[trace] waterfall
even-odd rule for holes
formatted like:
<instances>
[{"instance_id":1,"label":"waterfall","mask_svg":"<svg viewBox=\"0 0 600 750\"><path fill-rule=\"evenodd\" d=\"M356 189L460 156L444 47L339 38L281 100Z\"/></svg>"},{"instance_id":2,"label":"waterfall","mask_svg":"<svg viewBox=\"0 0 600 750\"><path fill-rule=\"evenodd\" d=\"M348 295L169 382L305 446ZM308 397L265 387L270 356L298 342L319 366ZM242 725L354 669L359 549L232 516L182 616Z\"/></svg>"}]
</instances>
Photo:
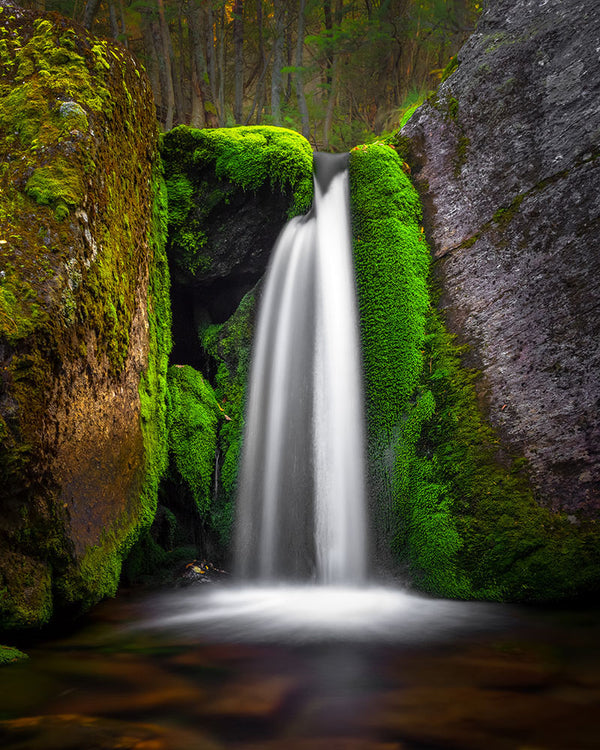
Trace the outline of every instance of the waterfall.
<instances>
[{"instance_id":1,"label":"waterfall","mask_svg":"<svg viewBox=\"0 0 600 750\"><path fill-rule=\"evenodd\" d=\"M304 579L327 583L360 583L366 576L365 439L358 319L351 246L347 155L315 154L314 204L308 216L294 218L285 226L276 242L266 276L253 347L238 494L235 545L235 567L240 577L262 581Z\"/></svg>"}]
</instances>

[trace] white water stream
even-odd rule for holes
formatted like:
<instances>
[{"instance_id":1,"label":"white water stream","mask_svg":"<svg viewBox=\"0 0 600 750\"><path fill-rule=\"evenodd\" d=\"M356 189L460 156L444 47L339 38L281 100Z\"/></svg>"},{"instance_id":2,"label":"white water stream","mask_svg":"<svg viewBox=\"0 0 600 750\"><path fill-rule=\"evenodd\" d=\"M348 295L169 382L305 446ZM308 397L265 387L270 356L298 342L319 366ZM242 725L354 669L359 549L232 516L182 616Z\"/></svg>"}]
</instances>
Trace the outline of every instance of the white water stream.
<instances>
[{"instance_id":1,"label":"white water stream","mask_svg":"<svg viewBox=\"0 0 600 750\"><path fill-rule=\"evenodd\" d=\"M137 626L169 631L204 640L308 643L312 641L417 642L435 641L500 623L501 619L492 605L434 600L399 589L367 584L365 488L365 436L357 312L350 238L348 180L345 157L318 156L316 160L315 203L310 215L289 221L277 241L265 283L253 351L238 499L235 547L237 586L204 585L198 590L176 591L152 600L150 616Z\"/></svg>"},{"instance_id":2,"label":"white water stream","mask_svg":"<svg viewBox=\"0 0 600 750\"><path fill-rule=\"evenodd\" d=\"M307 216L290 220L278 238L266 277L256 333L250 377L243 452L240 472L235 545L236 571L244 579L271 581L297 579L339 584L360 584L366 579L365 444L358 319L351 245L347 156L316 155L314 208Z\"/></svg>"}]
</instances>

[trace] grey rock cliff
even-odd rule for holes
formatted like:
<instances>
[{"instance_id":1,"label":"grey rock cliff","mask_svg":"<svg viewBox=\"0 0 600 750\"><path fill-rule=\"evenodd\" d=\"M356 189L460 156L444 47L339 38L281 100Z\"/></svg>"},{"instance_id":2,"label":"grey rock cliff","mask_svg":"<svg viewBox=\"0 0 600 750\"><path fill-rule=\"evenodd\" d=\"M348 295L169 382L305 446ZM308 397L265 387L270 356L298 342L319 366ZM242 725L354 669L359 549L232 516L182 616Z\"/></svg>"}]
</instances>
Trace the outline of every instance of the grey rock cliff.
<instances>
[{"instance_id":1,"label":"grey rock cliff","mask_svg":"<svg viewBox=\"0 0 600 750\"><path fill-rule=\"evenodd\" d=\"M471 344L470 362L483 371L480 397L507 448L528 458L539 501L554 508L596 515L600 509L600 250L598 236L600 209L600 166L598 162L600 131L600 14L595 0L567 1L489 0L476 31L459 54L459 69L441 85L436 97L419 109L403 130L415 181L424 201L426 227L436 260L436 274L443 288L442 303L450 329Z\"/></svg>"}]
</instances>

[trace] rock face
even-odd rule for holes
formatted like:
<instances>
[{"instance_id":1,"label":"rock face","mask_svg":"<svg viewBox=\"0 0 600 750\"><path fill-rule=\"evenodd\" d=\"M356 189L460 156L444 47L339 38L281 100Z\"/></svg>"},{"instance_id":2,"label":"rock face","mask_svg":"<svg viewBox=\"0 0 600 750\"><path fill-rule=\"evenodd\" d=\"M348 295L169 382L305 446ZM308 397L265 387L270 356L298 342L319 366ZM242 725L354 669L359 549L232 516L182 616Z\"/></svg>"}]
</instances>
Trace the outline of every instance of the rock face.
<instances>
[{"instance_id":1,"label":"rock face","mask_svg":"<svg viewBox=\"0 0 600 750\"><path fill-rule=\"evenodd\" d=\"M41 16L0 4L2 71L0 81L0 481L0 626L29 626L46 622L57 604L81 607L115 591L123 557L143 526L150 525L155 511L158 479L164 465L164 389L170 334L167 267L164 254L165 208L157 173L157 135L150 87L142 70L122 48L94 38L55 14Z\"/></svg>"},{"instance_id":2,"label":"rock face","mask_svg":"<svg viewBox=\"0 0 600 750\"><path fill-rule=\"evenodd\" d=\"M530 0L490 0L476 31L459 54L459 67L441 86L436 96L417 111L400 135L424 203L426 228L437 260L436 273L443 290L441 303L451 329L471 345L470 362L484 372L479 397L506 445L528 459L539 502L556 509L596 516L600 508L600 348L598 341L600 314L600 257L598 238L600 210L598 149L600 138L598 51L600 43L600 18L595 0L534 2Z\"/></svg>"}]
</instances>

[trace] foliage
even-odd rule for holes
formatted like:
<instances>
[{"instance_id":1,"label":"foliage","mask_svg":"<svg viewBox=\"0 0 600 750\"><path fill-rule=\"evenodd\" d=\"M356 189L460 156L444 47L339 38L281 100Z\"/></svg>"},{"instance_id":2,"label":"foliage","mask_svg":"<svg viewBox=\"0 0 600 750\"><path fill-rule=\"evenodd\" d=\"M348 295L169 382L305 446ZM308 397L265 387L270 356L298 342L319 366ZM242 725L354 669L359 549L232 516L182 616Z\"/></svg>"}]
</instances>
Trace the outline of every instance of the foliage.
<instances>
[{"instance_id":1,"label":"foliage","mask_svg":"<svg viewBox=\"0 0 600 750\"><path fill-rule=\"evenodd\" d=\"M458 50L473 28L482 3L477 0L389 0L382 2L339 0L335 4L311 0L301 3L290 0L190 0L184 4L168 0L159 3L138 0L121 8L119 14L112 12L110 4L96 4L95 18L85 18L92 3L75 3L71 0L45 0L46 8L86 21L98 36L113 37L123 43L144 63L151 79L160 120L168 131L173 124L191 123L194 127L225 127L244 124L278 124L303 132L318 149L344 150L398 126L398 111L410 90L431 90L440 78L448 75ZM24 4L39 10L39 2L24 0Z\"/></svg>"}]
</instances>

